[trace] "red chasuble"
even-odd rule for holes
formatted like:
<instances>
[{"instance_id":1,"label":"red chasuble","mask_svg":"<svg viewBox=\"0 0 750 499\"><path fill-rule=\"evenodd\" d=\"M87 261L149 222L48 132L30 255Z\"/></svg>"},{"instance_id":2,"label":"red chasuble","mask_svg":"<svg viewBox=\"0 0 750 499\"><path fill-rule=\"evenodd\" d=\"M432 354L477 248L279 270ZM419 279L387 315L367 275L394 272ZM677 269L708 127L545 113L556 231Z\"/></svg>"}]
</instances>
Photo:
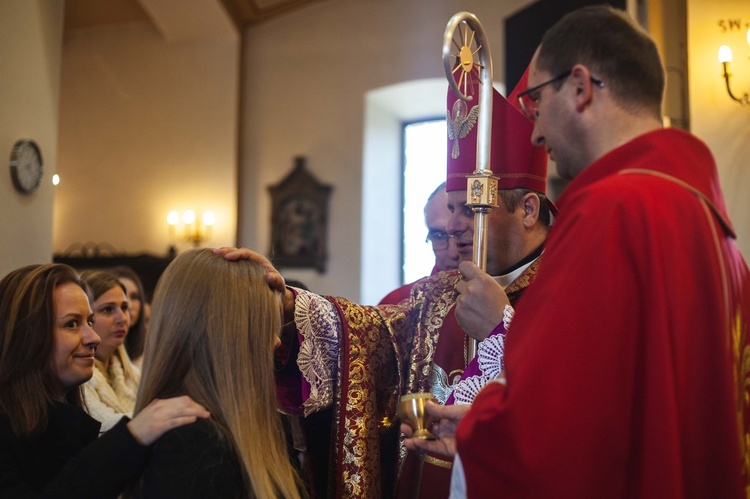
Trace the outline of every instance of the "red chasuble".
<instances>
[{"instance_id":1,"label":"red chasuble","mask_svg":"<svg viewBox=\"0 0 750 499\"><path fill-rule=\"evenodd\" d=\"M537 279L518 308L508 334L505 361L507 384L491 383L476 397L472 409L458 427L458 451L465 469L468 497L557 498L601 498L744 497L748 478L748 374L747 323L750 312L750 275L734 241L712 156L704 144L685 132L667 129L648 133L613 151L585 169L569 186L558 203L560 213L547 241L547 251Z\"/></svg>"}]
</instances>

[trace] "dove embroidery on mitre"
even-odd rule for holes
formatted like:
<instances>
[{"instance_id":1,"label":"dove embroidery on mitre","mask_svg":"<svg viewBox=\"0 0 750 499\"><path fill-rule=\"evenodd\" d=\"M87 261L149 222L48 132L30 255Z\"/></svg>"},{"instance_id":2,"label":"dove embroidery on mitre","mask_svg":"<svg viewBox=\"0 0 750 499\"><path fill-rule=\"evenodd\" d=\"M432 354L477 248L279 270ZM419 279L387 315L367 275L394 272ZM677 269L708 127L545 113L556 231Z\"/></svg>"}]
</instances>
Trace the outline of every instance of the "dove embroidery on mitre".
<instances>
[{"instance_id":1,"label":"dove embroidery on mitre","mask_svg":"<svg viewBox=\"0 0 750 499\"><path fill-rule=\"evenodd\" d=\"M477 122L479 111L479 105L475 105L471 110L467 112L467 106L465 101L458 99L454 103L451 110L448 114L447 119L448 127L447 125L449 139L454 141L451 156L453 159L457 159L460 153L458 140L467 136L471 131Z\"/></svg>"}]
</instances>

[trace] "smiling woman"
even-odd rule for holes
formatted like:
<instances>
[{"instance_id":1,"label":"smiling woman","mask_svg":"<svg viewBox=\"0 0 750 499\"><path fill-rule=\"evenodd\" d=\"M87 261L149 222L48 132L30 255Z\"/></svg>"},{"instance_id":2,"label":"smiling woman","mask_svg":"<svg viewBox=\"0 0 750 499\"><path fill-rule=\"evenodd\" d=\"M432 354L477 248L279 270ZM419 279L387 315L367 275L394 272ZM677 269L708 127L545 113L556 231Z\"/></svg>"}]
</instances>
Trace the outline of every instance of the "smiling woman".
<instances>
[{"instance_id":1,"label":"smiling woman","mask_svg":"<svg viewBox=\"0 0 750 499\"><path fill-rule=\"evenodd\" d=\"M72 268L64 265L30 266L13 271L0 281L0 316L4 317L0 331L0 414L6 414L15 433L33 435L45 430L47 414L50 408L43 398L80 405L82 398L79 386L93 375L93 353L100 340L91 327L92 313L79 276Z\"/></svg>"},{"instance_id":2,"label":"smiling woman","mask_svg":"<svg viewBox=\"0 0 750 499\"><path fill-rule=\"evenodd\" d=\"M93 375L96 348L99 344L100 339L93 329L93 318L87 297L80 286L73 282L67 282L58 286L54 291L55 309L55 342L56 346L53 357L53 369L61 382L63 394L89 380ZM80 332L84 333L82 338Z\"/></svg>"}]
</instances>

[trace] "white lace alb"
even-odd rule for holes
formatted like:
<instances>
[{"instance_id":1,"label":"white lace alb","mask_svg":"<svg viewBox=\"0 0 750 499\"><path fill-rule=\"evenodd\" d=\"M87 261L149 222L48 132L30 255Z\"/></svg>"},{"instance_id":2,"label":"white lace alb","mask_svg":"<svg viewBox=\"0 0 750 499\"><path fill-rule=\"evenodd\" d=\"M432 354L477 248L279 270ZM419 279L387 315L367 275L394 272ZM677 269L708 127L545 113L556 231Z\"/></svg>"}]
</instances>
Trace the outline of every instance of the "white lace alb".
<instances>
[{"instance_id":1,"label":"white lace alb","mask_svg":"<svg viewBox=\"0 0 750 499\"><path fill-rule=\"evenodd\" d=\"M505 334L500 333L487 338L479 344L477 352L478 364L480 373L461 380L456 385L453 393L456 404L471 404L478 393L487 383L498 377L504 368L504 352Z\"/></svg>"}]
</instances>

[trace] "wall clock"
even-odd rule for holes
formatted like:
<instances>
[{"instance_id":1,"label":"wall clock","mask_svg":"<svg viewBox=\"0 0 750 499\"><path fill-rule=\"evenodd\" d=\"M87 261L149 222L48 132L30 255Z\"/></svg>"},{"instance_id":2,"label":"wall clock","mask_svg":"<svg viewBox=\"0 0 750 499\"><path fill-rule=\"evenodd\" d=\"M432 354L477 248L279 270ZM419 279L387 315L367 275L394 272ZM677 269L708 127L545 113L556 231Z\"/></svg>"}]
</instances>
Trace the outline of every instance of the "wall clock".
<instances>
[{"instance_id":1,"label":"wall clock","mask_svg":"<svg viewBox=\"0 0 750 499\"><path fill-rule=\"evenodd\" d=\"M14 187L23 194L29 194L37 190L41 183L43 172L43 163L40 149L34 141L29 139L24 139L16 142L13 147L10 158L10 171Z\"/></svg>"}]
</instances>

